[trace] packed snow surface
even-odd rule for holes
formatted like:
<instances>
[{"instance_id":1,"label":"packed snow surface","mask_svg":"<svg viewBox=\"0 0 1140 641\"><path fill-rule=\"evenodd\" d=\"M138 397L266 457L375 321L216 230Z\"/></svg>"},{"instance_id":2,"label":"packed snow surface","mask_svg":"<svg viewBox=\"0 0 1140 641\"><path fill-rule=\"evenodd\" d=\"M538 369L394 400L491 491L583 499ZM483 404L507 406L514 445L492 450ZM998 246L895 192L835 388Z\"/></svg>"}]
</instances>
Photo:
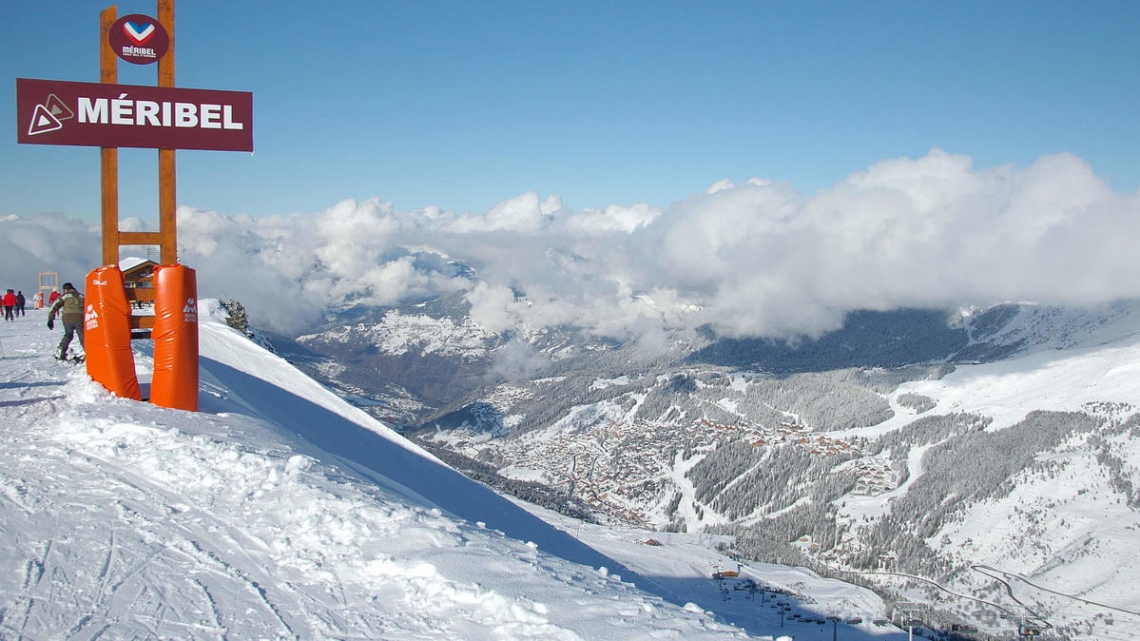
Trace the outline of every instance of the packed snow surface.
<instances>
[{"instance_id":1,"label":"packed snow surface","mask_svg":"<svg viewBox=\"0 0 1140 641\"><path fill-rule=\"evenodd\" d=\"M843 639L903 638L904 631L870 624L883 613L883 602L867 591L799 569L765 565L742 566L712 551L713 541L696 536L650 534L570 522L518 505L459 475L219 321L213 301L204 301L200 337L200 412L173 410L115 397L88 378L83 368L50 357L60 333L47 331L44 311L35 309L0 328L0 640L231 639L570 640L795 638L829 640L838 628ZM136 357L145 395L150 368L145 341L138 341ZM714 581L710 576L717 570L739 570L737 579ZM758 593L739 589L747 577L769 589ZM801 623L809 615L839 617L841 622Z\"/></svg>"}]
</instances>

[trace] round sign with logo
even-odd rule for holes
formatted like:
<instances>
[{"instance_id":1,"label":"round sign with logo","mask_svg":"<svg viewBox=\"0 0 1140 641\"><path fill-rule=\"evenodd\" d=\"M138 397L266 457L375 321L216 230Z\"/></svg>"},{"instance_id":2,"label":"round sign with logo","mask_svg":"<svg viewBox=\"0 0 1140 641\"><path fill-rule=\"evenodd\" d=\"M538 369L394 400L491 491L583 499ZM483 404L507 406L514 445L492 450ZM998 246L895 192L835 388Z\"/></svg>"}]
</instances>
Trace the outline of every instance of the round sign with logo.
<instances>
[{"instance_id":1,"label":"round sign with logo","mask_svg":"<svg viewBox=\"0 0 1140 641\"><path fill-rule=\"evenodd\" d=\"M142 14L131 14L118 19L111 27L108 36L109 44L119 58L129 63L142 65L156 63L169 49L169 36L163 26L155 19Z\"/></svg>"}]
</instances>

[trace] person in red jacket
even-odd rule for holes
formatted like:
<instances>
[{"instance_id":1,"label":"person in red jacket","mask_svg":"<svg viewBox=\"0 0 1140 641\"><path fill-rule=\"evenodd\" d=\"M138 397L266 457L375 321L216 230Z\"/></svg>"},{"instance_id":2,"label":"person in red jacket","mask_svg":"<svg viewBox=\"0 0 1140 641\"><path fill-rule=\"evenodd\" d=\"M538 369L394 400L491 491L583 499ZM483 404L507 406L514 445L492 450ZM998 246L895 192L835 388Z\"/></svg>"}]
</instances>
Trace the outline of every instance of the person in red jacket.
<instances>
[{"instance_id":1,"label":"person in red jacket","mask_svg":"<svg viewBox=\"0 0 1140 641\"><path fill-rule=\"evenodd\" d=\"M4 310L4 317L6 321L14 321L14 313L13 313L17 303L16 296L13 289L7 289L7 290L3 297L2 302Z\"/></svg>"}]
</instances>

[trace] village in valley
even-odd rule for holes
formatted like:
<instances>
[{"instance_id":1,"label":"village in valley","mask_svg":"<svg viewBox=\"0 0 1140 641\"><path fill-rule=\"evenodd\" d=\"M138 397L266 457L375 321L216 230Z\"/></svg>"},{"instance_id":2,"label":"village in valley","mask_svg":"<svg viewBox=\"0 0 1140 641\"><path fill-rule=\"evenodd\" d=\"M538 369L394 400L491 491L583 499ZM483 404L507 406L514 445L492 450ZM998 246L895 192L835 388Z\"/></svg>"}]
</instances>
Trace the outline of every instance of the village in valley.
<instances>
[{"instance_id":1,"label":"village in valley","mask_svg":"<svg viewBox=\"0 0 1140 641\"><path fill-rule=\"evenodd\" d=\"M858 447L850 442L817 432L797 422L789 421L770 427L742 421L732 425L701 418L686 427L638 420L619 415L616 406L593 406L576 421L572 419L540 431L507 437L518 418L504 411L501 424L488 431L441 431L424 435L429 440L449 443L451 448L474 459L501 461L501 474L517 480L535 481L565 489L572 497L588 505L598 518L651 529L666 523L660 512L659 498L668 483L691 495L693 487L684 479L684 472L725 437L746 442L754 449L796 447L818 457L848 457L859 478L854 493L873 496L896 488L899 477L885 456L858 457ZM516 386L502 385L490 399L507 407L530 393ZM716 523L717 517L706 512L708 521ZM493 449L487 442L495 438Z\"/></svg>"}]
</instances>

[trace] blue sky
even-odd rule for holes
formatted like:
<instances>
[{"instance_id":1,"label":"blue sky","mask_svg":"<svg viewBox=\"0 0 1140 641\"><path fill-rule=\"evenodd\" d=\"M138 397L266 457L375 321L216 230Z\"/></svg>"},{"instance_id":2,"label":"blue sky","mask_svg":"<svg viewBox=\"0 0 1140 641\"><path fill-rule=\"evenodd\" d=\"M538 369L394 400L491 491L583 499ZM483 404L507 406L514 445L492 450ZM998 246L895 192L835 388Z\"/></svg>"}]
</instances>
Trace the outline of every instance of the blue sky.
<instances>
[{"instance_id":1,"label":"blue sky","mask_svg":"<svg viewBox=\"0 0 1140 641\"><path fill-rule=\"evenodd\" d=\"M184 151L178 153L178 203L232 215L315 213L346 199L378 198L403 211L435 206L451 212L482 212L525 192L560 195L566 207L577 210L643 203L664 208L722 179L766 178L811 194L887 158L924 156L934 147L973 158L974 167L1028 166L1044 155L1071 151L1118 193L1134 193L1140 185L1140 3L1132 2L521 2L358 1L329 2L182 0L176 12L178 86L254 92L256 153ZM0 119L9 123L0 156L0 215L61 212L71 218L98 220L99 154L95 148L16 145L14 78L98 81L98 15L109 2L63 0L11 8L1 22ZM156 218L156 153L149 150L121 151L121 217ZM154 68L119 63L120 84L154 84ZM154 2L119 1L118 14L156 14Z\"/></svg>"}]
</instances>

